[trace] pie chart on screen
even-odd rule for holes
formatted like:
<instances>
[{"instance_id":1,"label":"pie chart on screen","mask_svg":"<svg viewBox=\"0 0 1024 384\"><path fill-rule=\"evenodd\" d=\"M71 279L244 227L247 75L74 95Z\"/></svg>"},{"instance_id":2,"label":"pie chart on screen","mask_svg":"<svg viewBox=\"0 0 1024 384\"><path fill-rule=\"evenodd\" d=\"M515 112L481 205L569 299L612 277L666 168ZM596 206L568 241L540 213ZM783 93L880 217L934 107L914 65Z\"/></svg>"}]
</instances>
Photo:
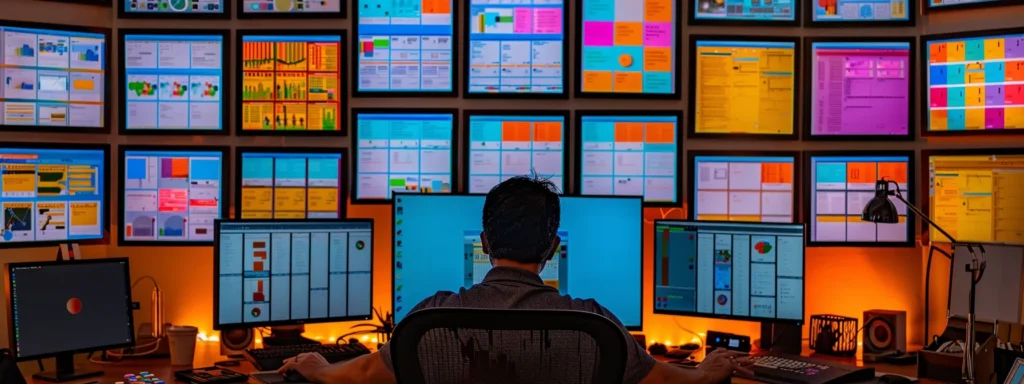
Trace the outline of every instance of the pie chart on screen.
<instances>
[{"instance_id":1,"label":"pie chart on screen","mask_svg":"<svg viewBox=\"0 0 1024 384\"><path fill-rule=\"evenodd\" d=\"M67 301L66 306L67 311L72 315L76 315L81 312L82 306L82 301L77 298L72 298Z\"/></svg>"}]
</instances>

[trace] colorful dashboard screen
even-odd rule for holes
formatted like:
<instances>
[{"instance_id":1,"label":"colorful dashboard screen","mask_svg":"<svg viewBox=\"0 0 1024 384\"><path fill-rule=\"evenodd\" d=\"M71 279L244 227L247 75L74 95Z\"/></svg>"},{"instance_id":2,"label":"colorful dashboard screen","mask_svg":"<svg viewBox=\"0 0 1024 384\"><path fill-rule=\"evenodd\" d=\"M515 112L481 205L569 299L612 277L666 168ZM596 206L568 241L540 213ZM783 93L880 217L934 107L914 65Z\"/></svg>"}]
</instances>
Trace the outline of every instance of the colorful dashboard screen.
<instances>
[{"instance_id":1,"label":"colorful dashboard screen","mask_svg":"<svg viewBox=\"0 0 1024 384\"><path fill-rule=\"evenodd\" d=\"M909 42L814 42L811 46L811 99L811 134L815 136L904 135L910 134L910 103L912 70L910 61L911 49Z\"/></svg>"},{"instance_id":2,"label":"colorful dashboard screen","mask_svg":"<svg viewBox=\"0 0 1024 384\"><path fill-rule=\"evenodd\" d=\"M911 12L917 11L908 4L908 0L815 0L808 3L812 8L812 22L887 22L910 21ZM925 0L930 2L935 0Z\"/></svg>"},{"instance_id":3,"label":"colorful dashboard screen","mask_svg":"<svg viewBox=\"0 0 1024 384\"><path fill-rule=\"evenodd\" d=\"M947 131L1024 129L1024 33L1011 35L989 36L935 40L925 40L929 56L927 79L928 132Z\"/></svg>"},{"instance_id":4,"label":"colorful dashboard screen","mask_svg":"<svg viewBox=\"0 0 1024 384\"><path fill-rule=\"evenodd\" d=\"M796 51L796 42L711 41L707 40L697 40L694 58L696 62L693 115L695 120L694 132L698 134L739 134L792 135L794 130Z\"/></svg>"},{"instance_id":5,"label":"colorful dashboard screen","mask_svg":"<svg viewBox=\"0 0 1024 384\"><path fill-rule=\"evenodd\" d=\"M223 216L223 172L224 152L217 150L204 151L200 150L129 150L124 150L123 188L122 238L125 243L140 242L212 242L214 221Z\"/></svg>"},{"instance_id":6,"label":"colorful dashboard screen","mask_svg":"<svg viewBox=\"0 0 1024 384\"><path fill-rule=\"evenodd\" d=\"M248 14L303 14L332 13L336 14L342 12L342 0L237 0L242 2L243 8L243 13Z\"/></svg>"},{"instance_id":7,"label":"colorful dashboard screen","mask_svg":"<svg viewBox=\"0 0 1024 384\"><path fill-rule=\"evenodd\" d=\"M584 0L582 13L581 78L579 86L583 93L673 94L676 90L676 11L677 0L648 0L640 1L618 0Z\"/></svg>"},{"instance_id":8,"label":"colorful dashboard screen","mask_svg":"<svg viewBox=\"0 0 1024 384\"><path fill-rule=\"evenodd\" d=\"M454 44L454 0L397 1L393 0L358 0L356 25L357 39L356 53L358 69L355 73L355 92L378 93L424 92L445 93L453 92L453 73L455 61Z\"/></svg>"},{"instance_id":9,"label":"colorful dashboard screen","mask_svg":"<svg viewBox=\"0 0 1024 384\"><path fill-rule=\"evenodd\" d=\"M38 149L0 147L0 238L0 246L44 242L94 240L104 238L107 208L105 187L106 175L107 151L100 149Z\"/></svg>"},{"instance_id":10,"label":"colorful dashboard screen","mask_svg":"<svg viewBox=\"0 0 1024 384\"><path fill-rule=\"evenodd\" d=\"M173 15L177 16L191 14L223 14L225 10L224 0L121 0L123 4L123 9L125 14L158 14Z\"/></svg>"},{"instance_id":11,"label":"colorful dashboard screen","mask_svg":"<svg viewBox=\"0 0 1024 384\"><path fill-rule=\"evenodd\" d=\"M794 21L798 7L797 0L766 1L750 0L688 0L694 2L695 6L691 11L693 20L711 21L722 20L759 22L776 21Z\"/></svg>"},{"instance_id":12,"label":"colorful dashboard screen","mask_svg":"<svg viewBox=\"0 0 1024 384\"><path fill-rule=\"evenodd\" d=\"M89 128L103 128L105 120L107 53L105 34L6 26L0 22L0 73L4 84L0 91L0 126L27 126Z\"/></svg>"},{"instance_id":13,"label":"colorful dashboard screen","mask_svg":"<svg viewBox=\"0 0 1024 384\"><path fill-rule=\"evenodd\" d=\"M342 120L338 118L342 110L342 56L343 37L339 35L265 36L243 35L241 64L242 70L241 97L242 109L240 117L243 131L272 131L341 132Z\"/></svg>"},{"instance_id":14,"label":"colorful dashboard screen","mask_svg":"<svg viewBox=\"0 0 1024 384\"><path fill-rule=\"evenodd\" d=\"M647 203L679 203L678 182L679 131L678 127L680 123L677 116L581 116L580 130L581 134L580 183L581 195L595 195L642 196Z\"/></svg>"},{"instance_id":15,"label":"colorful dashboard screen","mask_svg":"<svg viewBox=\"0 0 1024 384\"><path fill-rule=\"evenodd\" d=\"M794 168L795 158L791 156L695 156L692 181L694 197L692 207L696 219L709 221L794 222L794 206L796 190Z\"/></svg>"},{"instance_id":16,"label":"colorful dashboard screen","mask_svg":"<svg viewBox=\"0 0 1024 384\"><path fill-rule=\"evenodd\" d=\"M503 181L516 176L535 174L554 183L558 190L564 193L565 189L564 179L566 174L565 154L568 148L565 116L539 116L526 114L520 115L469 115L468 177L469 181L469 193L484 194Z\"/></svg>"},{"instance_id":17,"label":"colorful dashboard screen","mask_svg":"<svg viewBox=\"0 0 1024 384\"><path fill-rule=\"evenodd\" d=\"M356 151L355 200L389 200L393 192L452 193L453 166L454 115L450 113L378 113L356 112L353 119L356 125Z\"/></svg>"},{"instance_id":18,"label":"colorful dashboard screen","mask_svg":"<svg viewBox=\"0 0 1024 384\"><path fill-rule=\"evenodd\" d=\"M469 19L469 48L468 93L536 93L563 94L565 85L565 6L563 0L470 0Z\"/></svg>"},{"instance_id":19,"label":"colorful dashboard screen","mask_svg":"<svg viewBox=\"0 0 1024 384\"><path fill-rule=\"evenodd\" d=\"M224 128L223 90L225 57L224 35L183 35L125 34L123 41L123 65L125 76L122 80L122 91L125 104L123 123L127 131L164 130L220 131Z\"/></svg>"},{"instance_id":20,"label":"colorful dashboard screen","mask_svg":"<svg viewBox=\"0 0 1024 384\"><path fill-rule=\"evenodd\" d=\"M929 192L929 213L933 220L958 241L1024 244L1024 217L1020 214L1024 209L1024 199L1020 186L1024 184L1024 155L955 155L951 156L930 156L928 160L931 185ZM940 242L949 240L932 228L930 240Z\"/></svg>"},{"instance_id":21,"label":"colorful dashboard screen","mask_svg":"<svg viewBox=\"0 0 1024 384\"><path fill-rule=\"evenodd\" d=\"M927 10L934 10L956 8L963 6L967 6L979 4L990 4L1003 2L1001 0L930 0L924 3Z\"/></svg>"},{"instance_id":22,"label":"colorful dashboard screen","mask_svg":"<svg viewBox=\"0 0 1024 384\"><path fill-rule=\"evenodd\" d=\"M810 156L810 220L808 224L810 231L809 242L840 244L849 243L905 243L913 239L907 219L907 207L894 196L889 197L899 212L899 223L879 224L861 220L863 209L875 195L875 182L883 178L897 183L904 197L912 198L917 191L910 189L910 156L886 156Z\"/></svg>"},{"instance_id":23,"label":"colorful dashboard screen","mask_svg":"<svg viewBox=\"0 0 1024 384\"><path fill-rule=\"evenodd\" d=\"M342 153L300 153L246 152L241 148L241 176L239 206L238 212L242 219L264 219L343 218L345 213L347 180L346 180Z\"/></svg>"}]
</instances>

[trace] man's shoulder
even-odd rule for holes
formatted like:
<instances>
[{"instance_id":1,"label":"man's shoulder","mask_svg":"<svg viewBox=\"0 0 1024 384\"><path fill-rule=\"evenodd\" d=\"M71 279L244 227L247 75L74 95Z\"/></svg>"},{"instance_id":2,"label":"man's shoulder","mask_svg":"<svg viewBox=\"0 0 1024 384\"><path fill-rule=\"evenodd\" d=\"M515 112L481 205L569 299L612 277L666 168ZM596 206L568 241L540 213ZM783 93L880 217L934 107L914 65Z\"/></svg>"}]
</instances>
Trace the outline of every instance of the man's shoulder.
<instances>
[{"instance_id":1,"label":"man's shoulder","mask_svg":"<svg viewBox=\"0 0 1024 384\"><path fill-rule=\"evenodd\" d=\"M594 299L585 299L573 298L568 295L564 295L563 297L570 301L573 310L597 313L603 315L608 311Z\"/></svg>"},{"instance_id":2,"label":"man's shoulder","mask_svg":"<svg viewBox=\"0 0 1024 384\"><path fill-rule=\"evenodd\" d=\"M413 310L441 307L452 306L449 301L458 297L457 293L449 291L440 291L423 300L419 303L416 306Z\"/></svg>"}]
</instances>

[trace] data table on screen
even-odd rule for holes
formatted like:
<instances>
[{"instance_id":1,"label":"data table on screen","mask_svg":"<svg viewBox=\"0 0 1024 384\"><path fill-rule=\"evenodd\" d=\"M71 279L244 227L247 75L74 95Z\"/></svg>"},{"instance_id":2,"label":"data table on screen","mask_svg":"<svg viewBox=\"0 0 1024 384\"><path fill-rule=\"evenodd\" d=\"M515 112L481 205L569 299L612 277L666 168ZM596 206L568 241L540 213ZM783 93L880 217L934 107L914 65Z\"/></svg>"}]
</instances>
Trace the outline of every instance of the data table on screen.
<instances>
[{"instance_id":1,"label":"data table on screen","mask_svg":"<svg viewBox=\"0 0 1024 384\"><path fill-rule=\"evenodd\" d=\"M454 115L450 113L369 113L353 112L356 129L354 140L356 148L355 200L389 200L394 192L411 193L452 193L453 165Z\"/></svg>"},{"instance_id":2,"label":"data table on screen","mask_svg":"<svg viewBox=\"0 0 1024 384\"><path fill-rule=\"evenodd\" d=\"M580 165L580 190L582 195L606 195L643 196L646 203L677 203L680 195L678 190L679 122L679 116L584 116L580 118Z\"/></svg>"},{"instance_id":3,"label":"data table on screen","mask_svg":"<svg viewBox=\"0 0 1024 384\"><path fill-rule=\"evenodd\" d=\"M676 94L676 50L678 46L676 24L677 0L583 0L582 5L580 59L581 73L578 86L583 94L612 93L666 95Z\"/></svg>"},{"instance_id":4,"label":"data table on screen","mask_svg":"<svg viewBox=\"0 0 1024 384\"><path fill-rule=\"evenodd\" d=\"M563 0L524 0L518 1L494 0L470 0L468 15L468 53L467 90L468 94L523 93L550 94L563 94L565 86L565 30L566 10Z\"/></svg>"},{"instance_id":5,"label":"data table on screen","mask_svg":"<svg viewBox=\"0 0 1024 384\"><path fill-rule=\"evenodd\" d=\"M897 22L913 22L913 12L916 12L915 3L909 0L815 0L807 3L811 8L811 22L822 24L841 24L860 23L883 24Z\"/></svg>"},{"instance_id":6,"label":"data table on screen","mask_svg":"<svg viewBox=\"0 0 1024 384\"><path fill-rule=\"evenodd\" d=\"M225 34L194 35L180 34L151 34L122 31L123 72L121 96L124 101L123 121L124 131L186 130L191 131L220 131L224 129L224 98L223 94L225 53Z\"/></svg>"},{"instance_id":7,"label":"data table on screen","mask_svg":"<svg viewBox=\"0 0 1024 384\"><path fill-rule=\"evenodd\" d=\"M239 205L237 211L242 219L270 219L337 218L344 217L347 185L345 177L342 153L258 152L244 152L245 148L241 154L241 175Z\"/></svg>"},{"instance_id":8,"label":"data table on screen","mask_svg":"<svg viewBox=\"0 0 1024 384\"><path fill-rule=\"evenodd\" d=\"M103 238L106 224L106 177L107 151L102 149L54 149L0 147L0 237L0 246L7 244L91 240Z\"/></svg>"},{"instance_id":9,"label":"data table on screen","mask_svg":"<svg viewBox=\"0 0 1024 384\"><path fill-rule=\"evenodd\" d=\"M125 244L136 242L212 242L214 237L214 221L222 217L223 211L224 152L217 150L202 151L198 150L138 150L128 149L123 151L122 188L122 230L121 242Z\"/></svg>"},{"instance_id":10,"label":"data table on screen","mask_svg":"<svg viewBox=\"0 0 1024 384\"><path fill-rule=\"evenodd\" d=\"M342 14L344 10L342 0L235 0L240 2L241 11L239 16L246 15L250 16L265 15L288 15L292 16L301 15L329 15L333 14L338 15Z\"/></svg>"},{"instance_id":11,"label":"data table on screen","mask_svg":"<svg viewBox=\"0 0 1024 384\"><path fill-rule=\"evenodd\" d=\"M691 1L690 16L691 22L705 24L720 21L763 23L791 22L796 21L796 14L799 0L764 1L749 0L683 0Z\"/></svg>"},{"instance_id":12,"label":"data table on screen","mask_svg":"<svg viewBox=\"0 0 1024 384\"><path fill-rule=\"evenodd\" d=\"M144 15L152 17L174 17L174 18L195 16L218 15L226 15L227 11L224 0L120 0L122 9L120 11L121 17L135 17Z\"/></svg>"},{"instance_id":13,"label":"data table on screen","mask_svg":"<svg viewBox=\"0 0 1024 384\"><path fill-rule=\"evenodd\" d=\"M357 0L355 29L357 34L355 50L357 67L353 74L355 94L424 93L453 93L455 63L454 42L454 18L455 0Z\"/></svg>"},{"instance_id":14,"label":"data table on screen","mask_svg":"<svg viewBox=\"0 0 1024 384\"><path fill-rule=\"evenodd\" d=\"M1024 32L1014 34L987 36L939 38L923 37L928 57L926 97L928 101L927 132L978 131L1024 129Z\"/></svg>"},{"instance_id":15,"label":"data table on screen","mask_svg":"<svg viewBox=\"0 0 1024 384\"><path fill-rule=\"evenodd\" d=\"M875 182L883 178L897 183L903 195L912 200L916 189L910 189L910 156L825 156L811 155L809 159L810 184L809 227L810 233L809 242L828 244L861 243L906 243L913 239L910 230L913 226L908 223L906 206L894 196L889 197L899 212L898 223L888 224L878 224L860 219L864 208L875 195Z\"/></svg>"},{"instance_id":16,"label":"data table on screen","mask_svg":"<svg viewBox=\"0 0 1024 384\"><path fill-rule=\"evenodd\" d=\"M693 194L691 206L696 220L717 221L779 222L786 223L795 222L794 209L796 188L794 168L795 164L795 156L708 156L698 155L693 158L692 176Z\"/></svg>"},{"instance_id":17,"label":"data table on screen","mask_svg":"<svg viewBox=\"0 0 1024 384\"><path fill-rule=\"evenodd\" d=\"M1024 244L1024 217L1020 214L1024 209L1024 199L1021 188L1024 184L1024 154L931 155L924 153L929 162L929 179L933 181L929 191L929 214L937 224L959 241L1016 244ZM939 242L947 242L946 237L932 229L930 239Z\"/></svg>"},{"instance_id":18,"label":"data table on screen","mask_svg":"<svg viewBox=\"0 0 1024 384\"><path fill-rule=\"evenodd\" d=\"M468 122L469 126L468 165L469 193L486 193L501 182L515 176L534 175L550 180L563 194L565 190L565 155L567 148L566 116L554 116L532 115L524 111L522 115L469 115Z\"/></svg>"},{"instance_id":19,"label":"data table on screen","mask_svg":"<svg viewBox=\"0 0 1024 384\"><path fill-rule=\"evenodd\" d=\"M82 128L78 132L96 131L105 128L106 117L107 49L107 36L101 33L17 27L0 21L0 73L5 81L0 89L0 127L30 126L56 128Z\"/></svg>"}]
</instances>

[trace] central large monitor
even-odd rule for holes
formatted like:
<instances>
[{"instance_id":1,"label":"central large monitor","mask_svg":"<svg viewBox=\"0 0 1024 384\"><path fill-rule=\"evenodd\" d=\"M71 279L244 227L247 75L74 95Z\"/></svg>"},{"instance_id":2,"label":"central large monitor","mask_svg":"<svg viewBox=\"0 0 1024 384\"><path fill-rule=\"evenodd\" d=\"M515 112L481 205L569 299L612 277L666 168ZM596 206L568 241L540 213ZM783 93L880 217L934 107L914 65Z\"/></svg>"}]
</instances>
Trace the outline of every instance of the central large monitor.
<instances>
[{"instance_id":1,"label":"central large monitor","mask_svg":"<svg viewBox=\"0 0 1024 384\"><path fill-rule=\"evenodd\" d=\"M629 329L639 330L642 326L642 256L642 199L638 197L566 197L561 197L561 224L558 232L561 242L555 258L548 262L541 275L546 284L557 289L561 294L583 299L594 299L609 310ZM457 291L480 282L491 268L488 255L481 250L482 211L486 197L482 195L446 195L396 194L394 205L393 290L393 305L396 322L401 321L416 304L439 291Z\"/></svg>"}]
</instances>

